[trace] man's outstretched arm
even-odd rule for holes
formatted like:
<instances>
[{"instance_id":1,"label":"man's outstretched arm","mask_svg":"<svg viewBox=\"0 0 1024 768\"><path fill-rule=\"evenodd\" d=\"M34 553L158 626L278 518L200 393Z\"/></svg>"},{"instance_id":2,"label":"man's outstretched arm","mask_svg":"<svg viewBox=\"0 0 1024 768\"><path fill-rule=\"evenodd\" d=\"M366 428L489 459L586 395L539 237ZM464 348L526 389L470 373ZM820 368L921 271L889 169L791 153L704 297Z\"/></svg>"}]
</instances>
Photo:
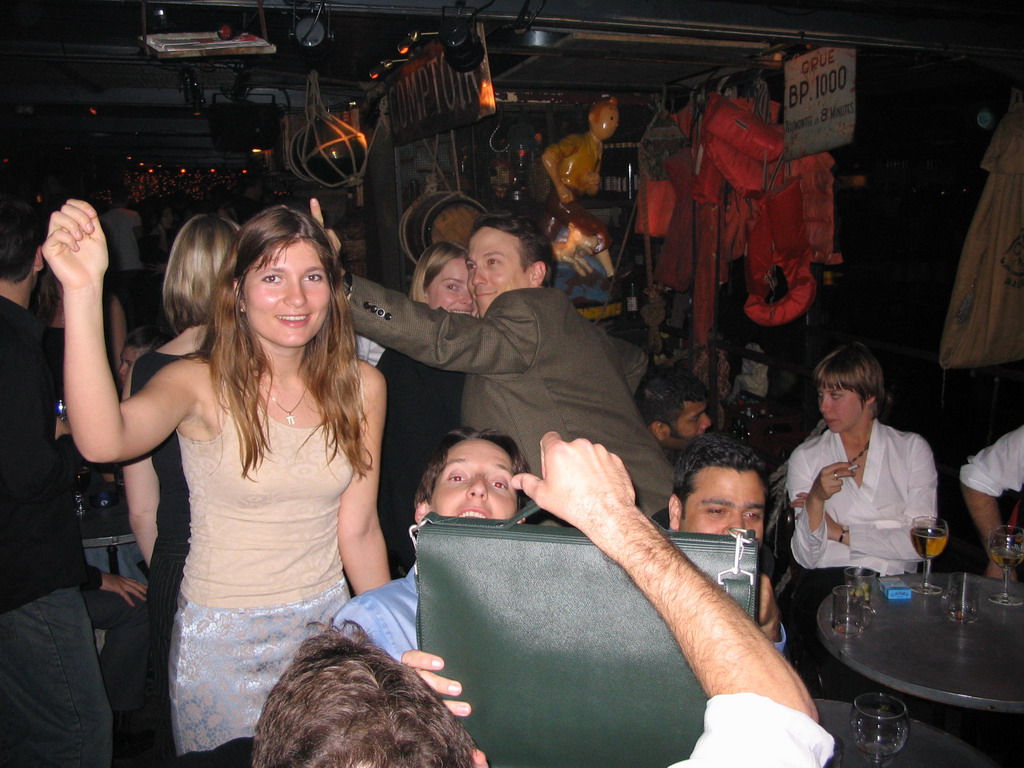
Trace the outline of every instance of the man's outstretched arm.
<instances>
[{"instance_id":1,"label":"man's outstretched arm","mask_svg":"<svg viewBox=\"0 0 1024 768\"><path fill-rule=\"evenodd\" d=\"M517 475L512 483L549 511L578 528L626 571L667 623L708 697L742 692L758 694L817 720L814 704L802 681L739 606L686 558L637 507L630 479L620 459L602 447L585 440L563 442L556 433L548 433L541 441L543 479L529 474Z\"/></svg>"}]
</instances>

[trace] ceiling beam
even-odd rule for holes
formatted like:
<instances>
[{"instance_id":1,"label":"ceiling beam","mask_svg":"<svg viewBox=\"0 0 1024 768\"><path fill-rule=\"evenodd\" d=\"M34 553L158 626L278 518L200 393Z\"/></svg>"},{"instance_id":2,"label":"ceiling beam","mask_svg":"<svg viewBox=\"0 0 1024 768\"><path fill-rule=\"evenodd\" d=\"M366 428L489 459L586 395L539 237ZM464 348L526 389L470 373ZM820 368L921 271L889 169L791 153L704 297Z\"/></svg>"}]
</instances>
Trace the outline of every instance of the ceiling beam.
<instances>
[{"instance_id":1,"label":"ceiling beam","mask_svg":"<svg viewBox=\"0 0 1024 768\"><path fill-rule=\"evenodd\" d=\"M710 35L736 39L772 39L779 41L971 55L982 55L997 58L1024 58L1020 37L1024 23L1024 12L1010 3L984 3L957 4L944 0L932 4L918 0L885 0L874 5L844 1L793 4L711 0L646 0L642 3L619 0L547 0L535 21L537 27L648 32L655 30L660 34ZM398 2L329 2L334 15L349 13L383 16L438 16L446 0L402 0ZM478 17L493 24L511 24L516 21L524 0L495 0ZM258 0L205 0L201 5L244 8L256 8ZM293 0L263 0L266 10L294 10ZM200 5L183 0L164 0L163 5ZM484 6L484 0L470 0L470 5ZM962 15L953 15L958 8L965 6ZM124 0L99 0L121 4Z\"/></svg>"}]
</instances>

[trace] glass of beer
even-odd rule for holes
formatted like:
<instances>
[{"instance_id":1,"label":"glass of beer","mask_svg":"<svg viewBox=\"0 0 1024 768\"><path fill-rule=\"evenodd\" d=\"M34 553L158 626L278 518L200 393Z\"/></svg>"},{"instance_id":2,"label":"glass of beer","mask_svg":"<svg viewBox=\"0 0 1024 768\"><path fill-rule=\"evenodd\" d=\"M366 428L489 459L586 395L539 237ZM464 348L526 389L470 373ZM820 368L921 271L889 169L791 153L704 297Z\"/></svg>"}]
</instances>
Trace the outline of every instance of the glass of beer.
<instances>
[{"instance_id":1,"label":"glass of beer","mask_svg":"<svg viewBox=\"0 0 1024 768\"><path fill-rule=\"evenodd\" d=\"M1009 572L1024 560L1024 528L1016 526L1002 525L994 528L990 531L988 539L988 553L994 563L1003 570L1003 591L989 596L990 601L1000 605L1009 606L1021 605L1024 600L1009 593Z\"/></svg>"},{"instance_id":2,"label":"glass of beer","mask_svg":"<svg viewBox=\"0 0 1024 768\"><path fill-rule=\"evenodd\" d=\"M911 529L911 540L916 551L924 560L923 580L919 586L912 587L913 591L923 594L940 594L942 589L930 583L931 560L943 552L948 542L949 532L947 521L936 518L923 516L914 518Z\"/></svg>"}]
</instances>

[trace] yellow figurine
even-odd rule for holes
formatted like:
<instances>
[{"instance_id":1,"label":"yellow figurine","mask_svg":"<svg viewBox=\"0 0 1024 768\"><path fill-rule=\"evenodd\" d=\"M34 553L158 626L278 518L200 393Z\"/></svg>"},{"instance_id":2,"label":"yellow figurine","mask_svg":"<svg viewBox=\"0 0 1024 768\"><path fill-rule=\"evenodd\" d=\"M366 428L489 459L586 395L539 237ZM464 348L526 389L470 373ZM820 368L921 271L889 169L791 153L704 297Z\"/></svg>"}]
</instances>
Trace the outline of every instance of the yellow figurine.
<instances>
[{"instance_id":1,"label":"yellow figurine","mask_svg":"<svg viewBox=\"0 0 1024 768\"><path fill-rule=\"evenodd\" d=\"M546 149L541 159L553 186L546 203L546 211L549 216L544 231L553 242L564 227L580 240L571 245L555 243L555 256L570 264L581 275L592 271L583 254L588 253L596 258L610 279L613 269L609 252L611 241L606 225L584 209L578 200L581 195L595 195L601 186L600 166L604 141L611 137L617 129L619 121L618 101L612 97L593 104L588 115L589 129L587 133L569 135Z\"/></svg>"}]
</instances>

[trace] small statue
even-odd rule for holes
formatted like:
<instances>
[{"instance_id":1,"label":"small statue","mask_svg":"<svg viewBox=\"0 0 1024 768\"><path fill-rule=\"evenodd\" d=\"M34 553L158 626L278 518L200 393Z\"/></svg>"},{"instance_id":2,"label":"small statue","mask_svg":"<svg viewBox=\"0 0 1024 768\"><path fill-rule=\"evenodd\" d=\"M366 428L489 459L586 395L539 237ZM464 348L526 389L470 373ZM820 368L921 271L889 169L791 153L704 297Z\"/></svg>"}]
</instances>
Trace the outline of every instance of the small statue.
<instances>
[{"instance_id":1,"label":"small statue","mask_svg":"<svg viewBox=\"0 0 1024 768\"><path fill-rule=\"evenodd\" d=\"M608 278L612 276L613 268L609 252L611 241L606 225L583 208L577 200L582 195L595 195L601 186L600 166L604 141L613 135L618 126L619 114L617 98L608 98L594 104L588 113L589 131L583 134L571 134L546 149L541 159L553 186L546 203L546 211L549 217L545 224L545 233L555 244L556 257L571 264L578 273L585 274L591 271L584 254L592 255L601 265ZM557 239L564 228L574 243L560 247Z\"/></svg>"}]
</instances>

